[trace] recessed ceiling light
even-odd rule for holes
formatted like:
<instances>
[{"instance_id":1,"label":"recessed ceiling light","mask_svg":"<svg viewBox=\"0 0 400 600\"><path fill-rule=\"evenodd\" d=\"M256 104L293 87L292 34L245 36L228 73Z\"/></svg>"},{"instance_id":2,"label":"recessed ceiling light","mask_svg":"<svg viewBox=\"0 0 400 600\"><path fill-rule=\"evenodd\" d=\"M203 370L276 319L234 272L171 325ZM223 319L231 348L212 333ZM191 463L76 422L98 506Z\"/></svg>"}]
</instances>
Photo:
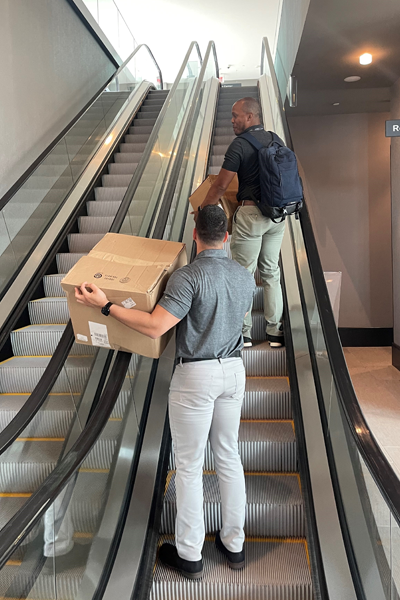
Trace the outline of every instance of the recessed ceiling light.
<instances>
[{"instance_id":1,"label":"recessed ceiling light","mask_svg":"<svg viewBox=\"0 0 400 600\"><path fill-rule=\"evenodd\" d=\"M332 104L334 105L332 106L337 106L341 103L338 102L336 102Z\"/></svg>"},{"instance_id":2,"label":"recessed ceiling light","mask_svg":"<svg viewBox=\"0 0 400 600\"><path fill-rule=\"evenodd\" d=\"M362 78L359 76L349 76L344 79L345 82L355 82L360 80Z\"/></svg>"},{"instance_id":3,"label":"recessed ceiling light","mask_svg":"<svg viewBox=\"0 0 400 600\"><path fill-rule=\"evenodd\" d=\"M372 63L372 55L369 53L364 53L359 57L359 61L361 65L367 65Z\"/></svg>"}]
</instances>

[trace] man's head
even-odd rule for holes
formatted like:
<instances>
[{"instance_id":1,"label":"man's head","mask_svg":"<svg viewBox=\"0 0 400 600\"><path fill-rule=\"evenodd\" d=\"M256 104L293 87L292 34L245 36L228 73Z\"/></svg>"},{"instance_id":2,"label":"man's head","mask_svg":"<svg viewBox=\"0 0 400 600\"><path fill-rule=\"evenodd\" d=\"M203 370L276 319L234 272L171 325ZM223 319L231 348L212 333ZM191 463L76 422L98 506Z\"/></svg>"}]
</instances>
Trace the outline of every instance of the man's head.
<instances>
[{"instance_id":1,"label":"man's head","mask_svg":"<svg viewBox=\"0 0 400 600\"><path fill-rule=\"evenodd\" d=\"M197 244L204 249L207 247L212 248L221 248L228 236L227 229L227 218L222 208L217 205L208 205L199 211L196 222L196 226L193 233L193 237Z\"/></svg>"},{"instance_id":2,"label":"man's head","mask_svg":"<svg viewBox=\"0 0 400 600\"><path fill-rule=\"evenodd\" d=\"M261 112L261 108L259 102L255 99L251 97L246 97L237 101L232 108L232 124L235 135L239 135L245 131L249 127L260 124Z\"/></svg>"}]
</instances>

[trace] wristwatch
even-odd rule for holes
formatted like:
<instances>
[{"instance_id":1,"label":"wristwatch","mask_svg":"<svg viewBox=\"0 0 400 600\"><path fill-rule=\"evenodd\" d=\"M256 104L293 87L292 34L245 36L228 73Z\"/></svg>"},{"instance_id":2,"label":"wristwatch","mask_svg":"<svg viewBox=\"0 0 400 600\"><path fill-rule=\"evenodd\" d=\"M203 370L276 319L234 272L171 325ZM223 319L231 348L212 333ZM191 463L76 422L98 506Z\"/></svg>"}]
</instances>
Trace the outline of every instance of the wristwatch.
<instances>
[{"instance_id":1,"label":"wristwatch","mask_svg":"<svg viewBox=\"0 0 400 600\"><path fill-rule=\"evenodd\" d=\"M105 306L101 308L101 313L105 316L109 316L110 312L110 308L113 304L112 302L108 302Z\"/></svg>"}]
</instances>

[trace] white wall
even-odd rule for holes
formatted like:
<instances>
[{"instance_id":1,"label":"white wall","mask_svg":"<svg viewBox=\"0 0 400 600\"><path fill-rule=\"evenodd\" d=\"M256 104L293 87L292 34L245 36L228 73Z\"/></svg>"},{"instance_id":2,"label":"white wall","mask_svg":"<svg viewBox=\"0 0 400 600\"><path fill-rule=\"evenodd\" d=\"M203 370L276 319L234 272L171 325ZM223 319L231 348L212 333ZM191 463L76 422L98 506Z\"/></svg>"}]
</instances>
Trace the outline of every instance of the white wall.
<instances>
[{"instance_id":1,"label":"white wall","mask_svg":"<svg viewBox=\"0 0 400 600\"><path fill-rule=\"evenodd\" d=\"M385 136L385 121L390 116L384 113L291 117L289 121L295 149L305 174L307 198L322 264L325 271L342 271L343 275L339 326L344 327L372 327L389 328L393 326L392 307L390 164L390 142Z\"/></svg>"},{"instance_id":2,"label":"white wall","mask_svg":"<svg viewBox=\"0 0 400 600\"><path fill-rule=\"evenodd\" d=\"M66 0L2 0L0 26L0 78L2 82L0 108L0 199L32 163L90 99L114 71L115 67L72 9Z\"/></svg>"}]
</instances>

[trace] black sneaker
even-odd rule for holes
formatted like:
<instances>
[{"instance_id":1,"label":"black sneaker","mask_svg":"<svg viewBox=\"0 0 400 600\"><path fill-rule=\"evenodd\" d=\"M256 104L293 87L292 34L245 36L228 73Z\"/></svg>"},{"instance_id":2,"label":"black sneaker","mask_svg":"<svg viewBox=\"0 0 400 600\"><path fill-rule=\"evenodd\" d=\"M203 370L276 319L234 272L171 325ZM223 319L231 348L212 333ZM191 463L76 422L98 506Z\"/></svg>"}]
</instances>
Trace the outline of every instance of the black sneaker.
<instances>
[{"instance_id":1,"label":"black sneaker","mask_svg":"<svg viewBox=\"0 0 400 600\"><path fill-rule=\"evenodd\" d=\"M284 337L285 336L281 335L276 336L267 334L267 339L269 343L270 346L273 347L278 348L284 346Z\"/></svg>"},{"instance_id":2,"label":"black sneaker","mask_svg":"<svg viewBox=\"0 0 400 600\"><path fill-rule=\"evenodd\" d=\"M220 536L220 532L216 532L215 544L217 549L226 556L229 565L231 569L237 570L242 569L245 565L245 554L244 549L240 552L230 552L224 545L221 540Z\"/></svg>"},{"instance_id":3,"label":"black sneaker","mask_svg":"<svg viewBox=\"0 0 400 600\"><path fill-rule=\"evenodd\" d=\"M189 579L198 579L202 577L203 573L203 560L195 561L191 561L180 558L177 551L176 547L171 544L164 543L159 550L159 558L163 564L171 568L180 572L184 576Z\"/></svg>"},{"instance_id":4,"label":"black sneaker","mask_svg":"<svg viewBox=\"0 0 400 600\"><path fill-rule=\"evenodd\" d=\"M252 339L248 337L243 336L244 346L245 347L252 347Z\"/></svg>"}]
</instances>

